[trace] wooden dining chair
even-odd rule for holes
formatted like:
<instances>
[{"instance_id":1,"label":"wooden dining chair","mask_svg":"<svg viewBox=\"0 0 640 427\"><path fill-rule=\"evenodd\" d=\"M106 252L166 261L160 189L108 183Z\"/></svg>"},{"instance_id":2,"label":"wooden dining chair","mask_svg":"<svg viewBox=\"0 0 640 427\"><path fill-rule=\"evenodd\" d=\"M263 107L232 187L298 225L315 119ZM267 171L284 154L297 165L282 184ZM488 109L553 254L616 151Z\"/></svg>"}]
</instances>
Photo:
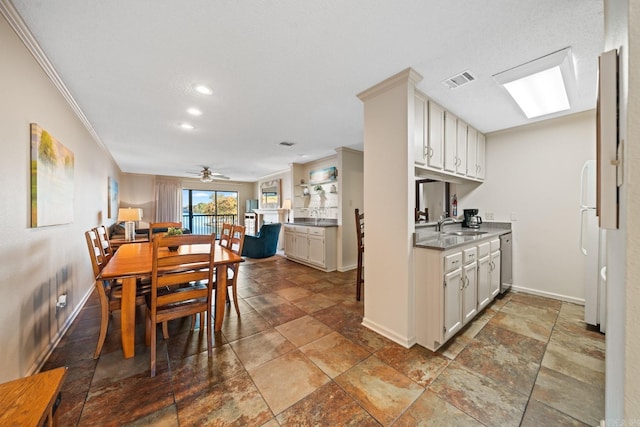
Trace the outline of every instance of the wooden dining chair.
<instances>
[{"instance_id":1,"label":"wooden dining chair","mask_svg":"<svg viewBox=\"0 0 640 427\"><path fill-rule=\"evenodd\" d=\"M100 301L101 309L101 321L98 341L93 359L98 359L100 355L106 336L109 324L111 313L121 309L122 287L114 281L107 281L103 280L98 277L107 262L103 256L99 243L99 239L94 230L85 231L85 237L89 252L92 267L95 279L95 287ZM150 286L138 286L136 290L136 305L144 305L145 301L144 296L150 292Z\"/></svg>"},{"instance_id":2,"label":"wooden dining chair","mask_svg":"<svg viewBox=\"0 0 640 427\"><path fill-rule=\"evenodd\" d=\"M96 234L102 256L108 261L111 257L113 255L114 251L110 243L109 237L107 229L104 225L96 227L93 230Z\"/></svg>"},{"instance_id":3,"label":"wooden dining chair","mask_svg":"<svg viewBox=\"0 0 640 427\"><path fill-rule=\"evenodd\" d=\"M171 227L175 228L179 228L181 229L183 228L182 223L178 222L152 222L150 223L149 224L149 241L152 242L153 238L154 230L165 229L167 229ZM154 232L157 234L158 232L159 231Z\"/></svg>"},{"instance_id":4,"label":"wooden dining chair","mask_svg":"<svg viewBox=\"0 0 640 427\"><path fill-rule=\"evenodd\" d=\"M228 247L230 239L233 224L229 223L223 223L222 226L220 233L219 240L219 244L224 247Z\"/></svg>"},{"instance_id":5,"label":"wooden dining chair","mask_svg":"<svg viewBox=\"0 0 640 427\"><path fill-rule=\"evenodd\" d=\"M151 292L147 297L146 340L151 347L151 377L156 375L156 356L157 324L178 318L192 316L204 312L204 322L201 322L201 328L206 326L208 357L212 356L212 318L211 314L214 262L215 234L207 235L187 235L171 236L157 235L153 241ZM170 252L167 247L177 245L210 244L210 250L205 253L192 253L176 251ZM190 282L190 286L183 285Z\"/></svg>"},{"instance_id":6,"label":"wooden dining chair","mask_svg":"<svg viewBox=\"0 0 640 427\"><path fill-rule=\"evenodd\" d=\"M364 268L363 264L364 242L364 213L360 213L359 209L355 209L356 232L357 234L357 248L358 252L357 257L357 266L356 289L356 297L357 301L361 301L361 296L362 288L364 284Z\"/></svg>"},{"instance_id":7,"label":"wooden dining chair","mask_svg":"<svg viewBox=\"0 0 640 427\"><path fill-rule=\"evenodd\" d=\"M244 226L238 225L233 225L228 243L227 248L238 255L242 254L246 229ZM228 265L228 276L227 280L228 288L230 287L233 298L235 309L238 316L240 315L237 293L237 279L240 263ZM229 298L229 292L227 292L227 298Z\"/></svg>"}]
</instances>

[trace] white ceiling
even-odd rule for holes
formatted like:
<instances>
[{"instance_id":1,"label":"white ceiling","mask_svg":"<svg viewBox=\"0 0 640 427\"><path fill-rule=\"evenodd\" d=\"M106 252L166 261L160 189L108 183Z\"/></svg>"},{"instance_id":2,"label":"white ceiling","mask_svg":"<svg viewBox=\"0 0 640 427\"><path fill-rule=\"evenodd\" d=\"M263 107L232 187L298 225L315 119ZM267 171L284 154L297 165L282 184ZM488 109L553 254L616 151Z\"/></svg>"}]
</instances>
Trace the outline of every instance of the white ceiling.
<instances>
[{"instance_id":1,"label":"white ceiling","mask_svg":"<svg viewBox=\"0 0 640 427\"><path fill-rule=\"evenodd\" d=\"M278 1L184 0L12 0L16 8L89 121L123 172L187 177L203 164L238 181L250 181L288 168L289 162L303 163L332 154L341 146L363 149L363 107L356 94L410 66L425 77L418 88L482 132L489 132L529 123L502 87L493 81L492 75L568 46L572 48L577 76L578 95L567 114L595 108L597 56L603 49L603 0L401 0L282 0ZM469 69L478 80L452 91L440 83L446 78ZM199 95L192 89L195 83L206 83L215 90L212 96ZM194 118L185 113L188 107L199 107L204 115ZM197 128L188 132L177 127L180 122L189 121ZM291 149L277 145L282 140L297 143Z\"/></svg>"}]
</instances>

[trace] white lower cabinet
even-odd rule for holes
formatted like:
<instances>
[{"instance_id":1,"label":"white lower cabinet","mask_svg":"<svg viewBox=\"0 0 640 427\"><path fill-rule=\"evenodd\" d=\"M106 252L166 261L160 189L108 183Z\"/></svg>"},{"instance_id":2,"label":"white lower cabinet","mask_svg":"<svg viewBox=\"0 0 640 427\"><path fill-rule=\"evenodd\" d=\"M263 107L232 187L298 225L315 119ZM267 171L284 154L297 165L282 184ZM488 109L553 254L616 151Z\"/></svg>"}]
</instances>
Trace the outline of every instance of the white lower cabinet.
<instances>
[{"instance_id":1,"label":"white lower cabinet","mask_svg":"<svg viewBox=\"0 0 640 427\"><path fill-rule=\"evenodd\" d=\"M461 294L463 286L462 267L462 252L458 252L444 257L445 272L443 284L444 288L444 326L443 330L445 339L447 339L457 332L462 326L461 314L462 310Z\"/></svg>"},{"instance_id":2,"label":"white lower cabinet","mask_svg":"<svg viewBox=\"0 0 640 427\"><path fill-rule=\"evenodd\" d=\"M433 249L415 248L414 253L415 279L415 297L416 341L421 345L434 351L441 346L477 315L479 311L488 305L499 291L500 250L492 251L492 242L474 243L446 251ZM494 291L496 284L498 291Z\"/></svg>"},{"instance_id":3,"label":"white lower cabinet","mask_svg":"<svg viewBox=\"0 0 640 427\"><path fill-rule=\"evenodd\" d=\"M323 227L292 225L284 225L285 245L285 254L287 258L324 271L332 271L336 270L337 259L336 254L336 227Z\"/></svg>"},{"instance_id":4,"label":"white lower cabinet","mask_svg":"<svg viewBox=\"0 0 640 427\"><path fill-rule=\"evenodd\" d=\"M486 242L478 245L478 268L477 293L478 309L480 310L487 306L491 300L491 279L490 256L490 242Z\"/></svg>"},{"instance_id":5,"label":"white lower cabinet","mask_svg":"<svg viewBox=\"0 0 640 427\"><path fill-rule=\"evenodd\" d=\"M491 253L490 254L490 285L491 299L495 298L499 294L500 290L500 279L501 263L500 240L496 239L490 242Z\"/></svg>"}]
</instances>

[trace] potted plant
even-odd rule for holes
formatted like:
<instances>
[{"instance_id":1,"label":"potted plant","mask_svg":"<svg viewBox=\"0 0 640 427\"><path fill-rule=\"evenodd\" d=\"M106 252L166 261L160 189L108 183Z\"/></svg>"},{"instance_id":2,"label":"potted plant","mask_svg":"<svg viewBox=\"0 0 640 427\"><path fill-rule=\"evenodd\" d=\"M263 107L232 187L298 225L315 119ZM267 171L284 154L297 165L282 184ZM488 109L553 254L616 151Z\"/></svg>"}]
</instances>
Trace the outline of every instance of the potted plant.
<instances>
[{"instance_id":1,"label":"potted plant","mask_svg":"<svg viewBox=\"0 0 640 427\"><path fill-rule=\"evenodd\" d=\"M173 227L169 227L167 231L166 236L174 236L181 235L183 234L183 230L181 228ZM170 246L167 248L171 251L177 251L179 247L180 246Z\"/></svg>"}]
</instances>

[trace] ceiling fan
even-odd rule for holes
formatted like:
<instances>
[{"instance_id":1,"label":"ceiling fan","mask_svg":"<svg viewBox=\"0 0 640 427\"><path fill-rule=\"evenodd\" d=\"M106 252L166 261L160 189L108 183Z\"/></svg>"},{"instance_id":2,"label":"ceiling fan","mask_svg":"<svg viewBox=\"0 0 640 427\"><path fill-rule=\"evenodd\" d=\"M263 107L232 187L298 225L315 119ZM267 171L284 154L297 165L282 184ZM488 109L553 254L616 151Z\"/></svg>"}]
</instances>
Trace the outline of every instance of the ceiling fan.
<instances>
[{"instance_id":1,"label":"ceiling fan","mask_svg":"<svg viewBox=\"0 0 640 427\"><path fill-rule=\"evenodd\" d=\"M208 166L202 166L202 170L199 172L188 172L200 176L200 182L211 182L214 180L228 180L231 178L221 173L217 172L212 172Z\"/></svg>"}]
</instances>

